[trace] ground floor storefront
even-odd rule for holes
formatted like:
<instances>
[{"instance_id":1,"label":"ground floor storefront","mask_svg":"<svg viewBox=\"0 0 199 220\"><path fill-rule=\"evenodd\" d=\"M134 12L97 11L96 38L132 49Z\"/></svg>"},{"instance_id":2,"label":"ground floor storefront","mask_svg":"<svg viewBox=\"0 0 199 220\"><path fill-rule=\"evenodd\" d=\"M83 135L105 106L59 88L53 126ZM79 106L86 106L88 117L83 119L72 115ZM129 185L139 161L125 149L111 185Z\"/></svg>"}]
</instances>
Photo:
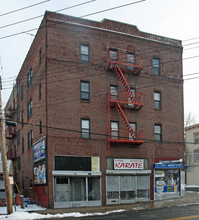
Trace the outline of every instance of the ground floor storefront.
<instances>
[{"instance_id":1,"label":"ground floor storefront","mask_svg":"<svg viewBox=\"0 0 199 220\"><path fill-rule=\"evenodd\" d=\"M80 207L101 206L104 199L106 205L117 204L133 203L145 201L150 201L150 176L151 172L148 168L148 161L145 159L135 159L107 158L107 164L105 172L100 170L100 157L81 157L59 156L55 158L55 170L52 172L53 176L54 192L53 190L54 204L54 208ZM105 194L102 193L102 188L105 188ZM104 181L105 185L103 187L102 185Z\"/></svg>"},{"instance_id":2,"label":"ground floor storefront","mask_svg":"<svg viewBox=\"0 0 199 220\"><path fill-rule=\"evenodd\" d=\"M175 198L179 198L184 196L185 188L185 174L183 170L182 172L183 164L181 163L176 163L166 162L162 161L164 162L154 164L153 166L154 180L154 200L161 200Z\"/></svg>"}]
</instances>

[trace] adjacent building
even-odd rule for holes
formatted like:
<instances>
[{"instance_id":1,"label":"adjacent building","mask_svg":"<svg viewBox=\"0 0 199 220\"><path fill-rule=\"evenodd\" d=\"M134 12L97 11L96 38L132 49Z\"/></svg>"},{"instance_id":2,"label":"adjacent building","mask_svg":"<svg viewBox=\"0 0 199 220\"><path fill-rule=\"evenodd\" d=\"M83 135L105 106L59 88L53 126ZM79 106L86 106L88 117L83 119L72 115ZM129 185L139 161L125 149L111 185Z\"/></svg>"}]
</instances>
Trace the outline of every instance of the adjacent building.
<instances>
[{"instance_id":1,"label":"adjacent building","mask_svg":"<svg viewBox=\"0 0 199 220\"><path fill-rule=\"evenodd\" d=\"M181 41L151 34L140 31L136 26L105 19L100 22L69 16L52 12L46 12L33 42L18 75L15 86L5 109L7 119L17 121L17 128L7 126L8 155L14 162L14 178L24 195L32 197L41 205L50 208L92 206L140 202L152 199L164 199L168 193L177 197L181 196L181 183L180 179L181 165L176 169L158 165L165 161L180 161L184 156L183 105L182 56L182 46ZM162 190L156 188L159 183L165 184ZM158 193L165 196L156 197Z\"/></svg>"},{"instance_id":2,"label":"adjacent building","mask_svg":"<svg viewBox=\"0 0 199 220\"><path fill-rule=\"evenodd\" d=\"M187 166L186 177L186 184L189 185L199 185L199 179L198 175L199 169L199 124L194 124L196 125L192 125L185 128L185 144L186 142L185 148L186 162Z\"/></svg>"}]
</instances>

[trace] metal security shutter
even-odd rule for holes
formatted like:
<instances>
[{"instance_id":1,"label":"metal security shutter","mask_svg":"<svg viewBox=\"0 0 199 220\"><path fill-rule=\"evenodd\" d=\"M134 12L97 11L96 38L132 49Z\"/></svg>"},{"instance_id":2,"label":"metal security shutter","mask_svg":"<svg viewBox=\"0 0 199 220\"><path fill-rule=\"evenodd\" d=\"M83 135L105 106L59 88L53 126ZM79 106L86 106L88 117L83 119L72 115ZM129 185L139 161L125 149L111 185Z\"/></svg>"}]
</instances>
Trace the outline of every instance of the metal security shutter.
<instances>
[{"instance_id":1,"label":"metal security shutter","mask_svg":"<svg viewBox=\"0 0 199 220\"><path fill-rule=\"evenodd\" d=\"M108 192L113 191L119 191L119 176L108 176L107 179L107 190Z\"/></svg>"},{"instance_id":2,"label":"metal security shutter","mask_svg":"<svg viewBox=\"0 0 199 220\"><path fill-rule=\"evenodd\" d=\"M150 185L150 176L137 176L137 189L149 189Z\"/></svg>"},{"instance_id":3,"label":"metal security shutter","mask_svg":"<svg viewBox=\"0 0 199 220\"><path fill-rule=\"evenodd\" d=\"M135 176L121 176L120 181L120 185L121 185L120 187L121 191L134 191L135 189Z\"/></svg>"}]
</instances>

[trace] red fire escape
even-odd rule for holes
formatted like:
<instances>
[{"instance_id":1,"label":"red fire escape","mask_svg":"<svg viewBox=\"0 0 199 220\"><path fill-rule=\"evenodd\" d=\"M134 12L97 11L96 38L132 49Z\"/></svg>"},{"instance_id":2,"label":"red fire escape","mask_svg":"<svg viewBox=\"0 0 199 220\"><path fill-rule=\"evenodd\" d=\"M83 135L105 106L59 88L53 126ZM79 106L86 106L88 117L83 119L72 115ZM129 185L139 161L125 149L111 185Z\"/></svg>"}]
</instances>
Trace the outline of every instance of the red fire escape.
<instances>
[{"instance_id":1,"label":"red fire escape","mask_svg":"<svg viewBox=\"0 0 199 220\"><path fill-rule=\"evenodd\" d=\"M12 143L16 136L16 128L10 125L9 122L9 121L13 121L14 115L16 113L16 109L11 107L11 105L5 115L6 119L6 132L5 130L6 135L6 139L11 141L12 142L8 142L8 146L7 157L9 160L13 160L17 158L16 157L14 153L14 150L12 148L12 144L9 143Z\"/></svg>"},{"instance_id":2,"label":"red fire escape","mask_svg":"<svg viewBox=\"0 0 199 220\"><path fill-rule=\"evenodd\" d=\"M132 125L129 121L125 114L124 109L139 110L143 107L143 94L134 92L130 87L125 77L126 74L132 74L137 75L141 72L142 68L137 55L130 53L114 51L115 50L108 50L107 66L108 70L112 71L117 74L123 86L124 91L120 91L116 89L112 88L108 93L107 101L108 103L108 153L110 156L110 149L111 143L117 143L140 144L144 143L143 138L143 131L139 131L134 127ZM119 129L116 125L115 129L111 127L111 108L116 108L125 125L125 129Z\"/></svg>"}]
</instances>

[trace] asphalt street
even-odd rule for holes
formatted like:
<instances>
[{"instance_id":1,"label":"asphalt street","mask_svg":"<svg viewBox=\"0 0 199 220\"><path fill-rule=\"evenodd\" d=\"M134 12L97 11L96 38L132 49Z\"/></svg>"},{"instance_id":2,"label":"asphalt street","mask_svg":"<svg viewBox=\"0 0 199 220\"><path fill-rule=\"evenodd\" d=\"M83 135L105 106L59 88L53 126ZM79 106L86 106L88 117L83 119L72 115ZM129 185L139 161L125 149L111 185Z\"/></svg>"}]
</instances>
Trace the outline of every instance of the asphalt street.
<instances>
[{"instance_id":1,"label":"asphalt street","mask_svg":"<svg viewBox=\"0 0 199 220\"><path fill-rule=\"evenodd\" d=\"M137 210L127 211L106 215L98 216L82 217L78 219L85 220L113 220L111 219L118 220L177 220L190 219L199 220L199 205L190 205L188 206L178 206L159 208L153 209ZM66 218L61 218L65 220L71 220L75 218L68 217Z\"/></svg>"}]
</instances>

